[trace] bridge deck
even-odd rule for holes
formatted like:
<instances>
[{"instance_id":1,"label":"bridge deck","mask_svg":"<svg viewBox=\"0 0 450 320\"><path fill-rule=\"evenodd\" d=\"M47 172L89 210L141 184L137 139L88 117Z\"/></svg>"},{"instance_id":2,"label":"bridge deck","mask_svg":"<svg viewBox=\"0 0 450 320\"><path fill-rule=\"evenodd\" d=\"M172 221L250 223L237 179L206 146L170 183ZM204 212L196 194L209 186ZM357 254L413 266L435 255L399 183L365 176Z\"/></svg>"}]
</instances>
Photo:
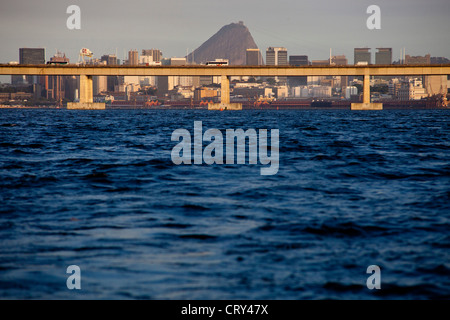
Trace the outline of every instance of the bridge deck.
<instances>
[{"instance_id":1,"label":"bridge deck","mask_svg":"<svg viewBox=\"0 0 450 320\"><path fill-rule=\"evenodd\" d=\"M86 65L81 66L77 65L16 65L0 64L0 75L81 75L98 76L105 75L128 76L239 76L332 76L361 76L365 75L376 76L397 76L420 75L450 75L450 64L434 65L380 65L358 66L351 65L343 66L331 66L327 65L319 66L302 66L298 67L290 66L210 66L199 65L179 66L108 66Z\"/></svg>"}]
</instances>

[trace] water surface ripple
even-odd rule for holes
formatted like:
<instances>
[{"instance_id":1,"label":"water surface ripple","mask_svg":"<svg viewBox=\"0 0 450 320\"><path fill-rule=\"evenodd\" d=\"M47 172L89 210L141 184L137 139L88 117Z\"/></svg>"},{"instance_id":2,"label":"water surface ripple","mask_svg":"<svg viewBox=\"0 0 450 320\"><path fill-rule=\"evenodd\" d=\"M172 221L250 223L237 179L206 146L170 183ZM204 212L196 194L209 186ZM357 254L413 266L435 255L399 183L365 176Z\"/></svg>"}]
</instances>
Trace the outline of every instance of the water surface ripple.
<instances>
[{"instance_id":1,"label":"water surface ripple","mask_svg":"<svg viewBox=\"0 0 450 320\"><path fill-rule=\"evenodd\" d=\"M450 299L449 257L450 175L450 112L441 110L361 112L339 111L254 111L232 112L116 110L112 111L16 110L0 110L0 298L13 299L286 299ZM260 176L260 165L174 165L170 159L172 131L181 127L192 131L195 120L203 121L203 129L280 129L280 169L276 176ZM82 291L67 290L66 267L74 264L80 266L82 274ZM375 264L382 268L382 289L372 291L366 288L367 266Z\"/></svg>"}]
</instances>

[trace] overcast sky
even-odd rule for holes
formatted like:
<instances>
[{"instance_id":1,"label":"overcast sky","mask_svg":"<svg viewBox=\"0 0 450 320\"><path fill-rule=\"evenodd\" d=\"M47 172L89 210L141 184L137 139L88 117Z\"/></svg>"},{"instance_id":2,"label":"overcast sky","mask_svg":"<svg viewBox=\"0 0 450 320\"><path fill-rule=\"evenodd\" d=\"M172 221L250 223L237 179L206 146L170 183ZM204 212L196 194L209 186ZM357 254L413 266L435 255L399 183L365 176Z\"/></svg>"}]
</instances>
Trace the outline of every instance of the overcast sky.
<instances>
[{"instance_id":1,"label":"overcast sky","mask_svg":"<svg viewBox=\"0 0 450 320\"><path fill-rule=\"evenodd\" d=\"M97 58L106 53L117 53L122 60L125 52L133 48L138 50L156 48L162 50L164 57L181 57L199 46L223 26L233 22L243 21L250 31L262 52L269 46L282 46L288 48L288 55L305 54L312 59L327 59L331 47L334 54L345 54L353 64L353 47L370 47L374 53L376 47L393 47L394 61L399 58L401 48L406 47L406 54L450 57L450 0L253 0L106 0L0 0L0 40L0 62L18 61L19 47L45 47L47 61L59 49L75 63L78 59L78 52L83 47L89 48ZM381 9L381 30L367 30L366 21L369 16L366 12L368 5L377 4ZM81 8L81 30L69 30L66 26L68 15L65 10L73 3Z\"/></svg>"}]
</instances>

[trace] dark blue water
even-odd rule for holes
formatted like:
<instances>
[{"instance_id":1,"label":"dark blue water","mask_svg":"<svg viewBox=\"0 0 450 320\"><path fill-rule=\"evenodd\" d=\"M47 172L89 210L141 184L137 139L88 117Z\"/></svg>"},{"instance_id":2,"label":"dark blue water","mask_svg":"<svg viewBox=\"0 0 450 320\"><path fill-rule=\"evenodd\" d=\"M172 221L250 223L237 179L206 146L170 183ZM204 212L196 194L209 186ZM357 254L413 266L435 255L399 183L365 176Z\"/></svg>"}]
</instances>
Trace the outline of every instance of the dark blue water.
<instances>
[{"instance_id":1,"label":"dark blue water","mask_svg":"<svg viewBox=\"0 0 450 320\"><path fill-rule=\"evenodd\" d=\"M450 110L369 112L333 111L253 111L231 112L181 111L136 111L0 110L0 298L67 299L324 299L450 299ZM276 176L260 176L260 165L174 165L170 159L172 130L184 127L192 132L195 120L203 121L203 129L280 129L280 169ZM81 267L81 290L68 290L66 269L70 264ZM366 269L370 264L381 267L381 290L368 290Z\"/></svg>"}]
</instances>

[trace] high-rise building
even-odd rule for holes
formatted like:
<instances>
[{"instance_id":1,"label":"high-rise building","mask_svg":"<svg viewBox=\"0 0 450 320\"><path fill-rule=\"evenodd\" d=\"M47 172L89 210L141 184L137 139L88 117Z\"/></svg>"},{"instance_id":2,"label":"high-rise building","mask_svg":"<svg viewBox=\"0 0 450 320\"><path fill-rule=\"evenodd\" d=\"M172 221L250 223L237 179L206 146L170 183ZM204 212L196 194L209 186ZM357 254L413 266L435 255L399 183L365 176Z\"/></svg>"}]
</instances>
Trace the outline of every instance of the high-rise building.
<instances>
[{"instance_id":1,"label":"high-rise building","mask_svg":"<svg viewBox=\"0 0 450 320\"><path fill-rule=\"evenodd\" d=\"M320 85L323 80L327 78L326 76L309 76L307 77L308 81L308 86L311 85ZM321 66L328 65L330 64L330 60L328 59L326 60L312 60L311 63L312 66Z\"/></svg>"},{"instance_id":2,"label":"high-rise building","mask_svg":"<svg viewBox=\"0 0 450 320\"><path fill-rule=\"evenodd\" d=\"M342 66L347 65L348 65L348 60L345 55L338 55L336 56L332 56L330 61L330 65ZM342 93L346 92L344 91L348 84L348 76L341 76L339 77L334 77L336 81L334 82L338 85L336 86L341 88Z\"/></svg>"},{"instance_id":3,"label":"high-rise building","mask_svg":"<svg viewBox=\"0 0 450 320\"><path fill-rule=\"evenodd\" d=\"M388 65L392 64L392 48L377 48L378 52L376 52L375 57L375 64L380 65Z\"/></svg>"},{"instance_id":4,"label":"high-rise building","mask_svg":"<svg viewBox=\"0 0 450 320\"><path fill-rule=\"evenodd\" d=\"M27 76L23 75L12 75L11 78L11 84L14 85L22 85L26 83L27 81Z\"/></svg>"},{"instance_id":5,"label":"high-rise building","mask_svg":"<svg viewBox=\"0 0 450 320\"><path fill-rule=\"evenodd\" d=\"M354 51L354 63L355 65L362 64L371 64L371 55L370 48L355 48Z\"/></svg>"},{"instance_id":6,"label":"high-rise building","mask_svg":"<svg viewBox=\"0 0 450 320\"><path fill-rule=\"evenodd\" d=\"M138 65L139 63L139 55L137 50L130 50L128 53L128 65Z\"/></svg>"},{"instance_id":7,"label":"high-rise building","mask_svg":"<svg viewBox=\"0 0 450 320\"><path fill-rule=\"evenodd\" d=\"M378 51L375 54L375 64L378 65L388 65L392 64L392 48L377 48ZM386 76L381 76L376 78L387 81L392 77Z\"/></svg>"},{"instance_id":8,"label":"high-rise building","mask_svg":"<svg viewBox=\"0 0 450 320\"><path fill-rule=\"evenodd\" d=\"M45 76L45 82L46 98L58 101L62 101L66 96L65 91L65 87L66 77L64 76L56 75L54 76ZM69 59L61 52L57 52L54 56L50 58L50 62L57 63L69 63Z\"/></svg>"},{"instance_id":9,"label":"high-rise building","mask_svg":"<svg viewBox=\"0 0 450 320\"><path fill-rule=\"evenodd\" d=\"M290 56L289 57L289 65L292 66L305 66L309 65L309 63L308 56L304 55L292 55ZM288 83L290 87L294 87L305 86L307 85L307 76L301 76L299 77L289 77L288 79Z\"/></svg>"},{"instance_id":10,"label":"high-rise building","mask_svg":"<svg viewBox=\"0 0 450 320\"><path fill-rule=\"evenodd\" d=\"M153 62L160 62L162 59L162 54L161 50L157 49L146 49L142 50L142 56L151 56Z\"/></svg>"},{"instance_id":11,"label":"high-rise building","mask_svg":"<svg viewBox=\"0 0 450 320\"><path fill-rule=\"evenodd\" d=\"M157 93L159 97L162 97L175 87L181 84L180 78L184 84L188 82L186 77L174 76L157 76L157 85L158 89ZM161 61L162 65L173 66L178 66L186 64L186 58L166 58Z\"/></svg>"},{"instance_id":12,"label":"high-rise building","mask_svg":"<svg viewBox=\"0 0 450 320\"><path fill-rule=\"evenodd\" d=\"M65 76L65 98L71 101L78 99L79 85L78 77L74 75L70 76Z\"/></svg>"},{"instance_id":13,"label":"high-rise building","mask_svg":"<svg viewBox=\"0 0 450 320\"><path fill-rule=\"evenodd\" d=\"M45 64L45 48L19 48L19 64ZM39 76L31 75L25 76L12 76L12 83L21 84L25 83L31 85L38 84L39 80Z\"/></svg>"},{"instance_id":14,"label":"high-rise building","mask_svg":"<svg viewBox=\"0 0 450 320\"><path fill-rule=\"evenodd\" d=\"M288 56L287 49L283 47L269 47L266 51L266 64L269 66L287 66L288 64ZM281 82L282 83L286 83L288 78L284 77L275 77L275 81Z\"/></svg>"},{"instance_id":15,"label":"high-rise building","mask_svg":"<svg viewBox=\"0 0 450 320\"><path fill-rule=\"evenodd\" d=\"M110 55L103 55L100 60L103 61L105 61L107 65L118 65L119 63L116 55L108 54Z\"/></svg>"},{"instance_id":16,"label":"high-rise building","mask_svg":"<svg viewBox=\"0 0 450 320\"><path fill-rule=\"evenodd\" d=\"M289 65L292 66L298 66L309 65L308 55L290 55L289 58Z\"/></svg>"},{"instance_id":17,"label":"high-rise building","mask_svg":"<svg viewBox=\"0 0 450 320\"><path fill-rule=\"evenodd\" d=\"M247 49L246 52L246 65L262 65L263 63L263 61L261 53L259 49Z\"/></svg>"},{"instance_id":18,"label":"high-rise building","mask_svg":"<svg viewBox=\"0 0 450 320\"><path fill-rule=\"evenodd\" d=\"M119 77L117 76L107 76L107 91L112 92L114 91L116 86L119 84ZM107 65L119 65L119 59L117 59L117 56L112 54L107 54L109 55L103 55L100 60L106 62Z\"/></svg>"},{"instance_id":19,"label":"high-rise building","mask_svg":"<svg viewBox=\"0 0 450 320\"><path fill-rule=\"evenodd\" d=\"M269 47L266 52L266 64L270 66L274 66L278 65L280 66L284 66L288 65L288 60L287 49L283 47Z\"/></svg>"},{"instance_id":20,"label":"high-rise building","mask_svg":"<svg viewBox=\"0 0 450 320\"><path fill-rule=\"evenodd\" d=\"M20 48L19 51L19 63L22 64L45 64L45 49L43 48Z\"/></svg>"},{"instance_id":21,"label":"high-rise building","mask_svg":"<svg viewBox=\"0 0 450 320\"><path fill-rule=\"evenodd\" d=\"M108 87L107 76L96 76L94 77L93 78L93 94L95 95L108 91Z\"/></svg>"}]
</instances>

